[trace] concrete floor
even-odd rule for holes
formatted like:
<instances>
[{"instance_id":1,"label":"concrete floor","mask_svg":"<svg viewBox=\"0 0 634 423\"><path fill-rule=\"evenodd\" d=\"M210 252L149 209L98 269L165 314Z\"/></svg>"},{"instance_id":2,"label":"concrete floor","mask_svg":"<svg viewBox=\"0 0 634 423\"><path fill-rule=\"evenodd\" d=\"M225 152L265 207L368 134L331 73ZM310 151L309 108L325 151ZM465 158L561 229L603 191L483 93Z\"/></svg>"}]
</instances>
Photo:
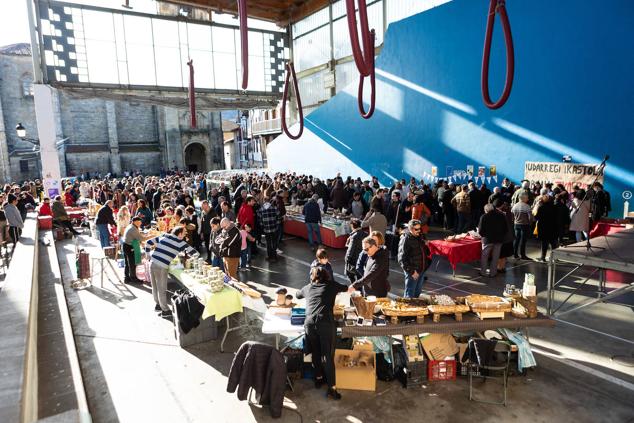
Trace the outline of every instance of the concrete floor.
<instances>
[{"instance_id":1,"label":"concrete floor","mask_svg":"<svg viewBox=\"0 0 634 423\"><path fill-rule=\"evenodd\" d=\"M423 389L405 390L397 383L377 382L377 392L342 391L343 399L337 402L325 400L323 391L315 390L309 380L298 381L295 392L287 391L281 422L334 422L429 421L444 422L513 420L523 422L634 422L634 369L618 365L610 360L613 355L631 355L634 351L633 313L631 308L610 304L593 307L568 315L553 329L531 330L531 341L535 348L538 367L526 376L510 378L508 407L469 402L467 379L459 377L457 381L429 383ZM219 340L182 349L175 344L172 322L156 317L150 288L122 285L110 269L106 271L108 281L100 289L98 265L93 287L77 291L69 288L74 272L74 245L70 240L56 244L91 414L95 422L273 422L267 410L238 401L235 395L226 393L226 384L233 353L219 353ZM521 285L525 272L535 273L541 300L545 297L546 265L540 262L510 262L506 275L484 280L478 276L478 269L465 265L459 266L456 279L452 278L447 262L441 262L437 272L430 272L426 290L458 295L469 292L501 293L506 282ZM309 264L313 256L305 241L298 239L286 239L282 247L284 254L277 263L268 265L261 254L253 260L254 269L240 275L263 293L267 302L271 300L277 287L299 288L307 282ZM249 336L245 333L231 333L225 345L225 351L234 351ZM391 283L395 293L402 293L403 284L397 262L392 262ZM335 272L342 272L344 251L329 250ZM80 244L95 252L98 241L82 235ZM274 337L258 334L257 340L274 344ZM486 394L500 393L492 383L486 383ZM534 247L529 252L536 256Z\"/></svg>"}]
</instances>

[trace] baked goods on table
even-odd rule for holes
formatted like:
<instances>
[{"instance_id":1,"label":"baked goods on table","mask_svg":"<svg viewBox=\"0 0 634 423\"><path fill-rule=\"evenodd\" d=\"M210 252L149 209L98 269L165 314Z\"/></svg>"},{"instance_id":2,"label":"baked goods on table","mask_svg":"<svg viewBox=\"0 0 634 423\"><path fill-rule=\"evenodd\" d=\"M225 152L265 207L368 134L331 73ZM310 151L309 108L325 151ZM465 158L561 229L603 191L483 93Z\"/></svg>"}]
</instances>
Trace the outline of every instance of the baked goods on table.
<instances>
[{"instance_id":1,"label":"baked goods on table","mask_svg":"<svg viewBox=\"0 0 634 423\"><path fill-rule=\"evenodd\" d=\"M473 312L497 311L502 312L510 312L512 308L511 302L505 300L501 297L477 294L472 294L464 298L467 304Z\"/></svg>"},{"instance_id":2,"label":"baked goods on table","mask_svg":"<svg viewBox=\"0 0 634 423\"><path fill-rule=\"evenodd\" d=\"M469 306L461 304L457 304L455 300L447 295L433 295L431 298L432 305L431 303L428 307L429 311L434 314L446 314L463 313L469 311Z\"/></svg>"}]
</instances>

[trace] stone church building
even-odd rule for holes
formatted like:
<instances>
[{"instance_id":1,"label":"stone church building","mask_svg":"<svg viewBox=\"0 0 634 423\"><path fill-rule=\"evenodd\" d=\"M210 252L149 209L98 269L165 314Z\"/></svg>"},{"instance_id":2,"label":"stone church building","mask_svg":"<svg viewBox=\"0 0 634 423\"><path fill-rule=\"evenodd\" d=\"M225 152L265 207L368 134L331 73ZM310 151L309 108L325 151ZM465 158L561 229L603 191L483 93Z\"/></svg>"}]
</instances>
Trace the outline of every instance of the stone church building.
<instances>
[{"instance_id":1,"label":"stone church building","mask_svg":"<svg viewBox=\"0 0 634 423\"><path fill-rule=\"evenodd\" d=\"M197 112L197 129L190 128L189 111L162 106L95 98L87 99L74 98L59 89L53 101L58 128L57 141L61 172L63 176L121 174L138 170L145 174L157 174L163 169L175 168L196 171L225 169L221 112ZM34 109L32 65L30 44L16 44L0 48L0 182L20 181L40 177L40 166L39 154L33 144L19 138L14 127L20 122L26 129L28 138L37 139L37 128Z\"/></svg>"}]
</instances>

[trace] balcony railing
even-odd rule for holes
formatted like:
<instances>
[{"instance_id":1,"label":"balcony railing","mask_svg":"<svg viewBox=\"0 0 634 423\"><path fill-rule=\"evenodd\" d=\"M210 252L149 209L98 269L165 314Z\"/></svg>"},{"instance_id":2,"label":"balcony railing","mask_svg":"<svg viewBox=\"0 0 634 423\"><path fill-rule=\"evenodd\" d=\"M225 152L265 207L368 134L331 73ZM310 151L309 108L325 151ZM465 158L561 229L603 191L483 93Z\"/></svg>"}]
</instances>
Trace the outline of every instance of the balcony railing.
<instances>
[{"instance_id":1,"label":"balcony railing","mask_svg":"<svg viewBox=\"0 0 634 423\"><path fill-rule=\"evenodd\" d=\"M281 124L281 118L277 118L257 122L253 122L251 127L253 135L258 135L278 133L282 133ZM291 127L290 126L295 123L295 119L291 119L290 117L287 117L287 126Z\"/></svg>"}]
</instances>

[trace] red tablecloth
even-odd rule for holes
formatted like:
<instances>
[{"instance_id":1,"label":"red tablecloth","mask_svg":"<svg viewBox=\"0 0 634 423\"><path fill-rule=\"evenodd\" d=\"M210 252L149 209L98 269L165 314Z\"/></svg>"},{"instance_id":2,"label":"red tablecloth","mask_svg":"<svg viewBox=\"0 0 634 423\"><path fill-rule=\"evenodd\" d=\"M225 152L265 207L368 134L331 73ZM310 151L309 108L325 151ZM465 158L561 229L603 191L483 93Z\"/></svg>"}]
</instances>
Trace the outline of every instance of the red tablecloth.
<instances>
[{"instance_id":1,"label":"red tablecloth","mask_svg":"<svg viewBox=\"0 0 634 423\"><path fill-rule=\"evenodd\" d=\"M65 207L65 209L68 215L71 219L82 219L85 217L86 209L79 207Z\"/></svg>"},{"instance_id":2,"label":"red tablecloth","mask_svg":"<svg viewBox=\"0 0 634 423\"><path fill-rule=\"evenodd\" d=\"M594 226L590 233L590 238L594 238L599 236L603 236L619 232L626 228L624 224L613 223L605 222L601 221Z\"/></svg>"},{"instance_id":3,"label":"red tablecloth","mask_svg":"<svg viewBox=\"0 0 634 423\"><path fill-rule=\"evenodd\" d=\"M348 235L336 236L333 230L320 226L320 232L323 244L332 248L345 248L345 245ZM308 240L308 232L305 223L295 220L288 219L284 223L284 233L300 237Z\"/></svg>"},{"instance_id":4,"label":"red tablecloth","mask_svg":"<svg viewBox=\"0 0 634 423\"><path fill-rule=\"evenodd\" d=\"M481 259L481 241L467 238L451 242L442 240L433 240L428 243L432 255L440 255L446 257L455 271L457 263L466 263Z\"/></svg>"}]
</instances>

